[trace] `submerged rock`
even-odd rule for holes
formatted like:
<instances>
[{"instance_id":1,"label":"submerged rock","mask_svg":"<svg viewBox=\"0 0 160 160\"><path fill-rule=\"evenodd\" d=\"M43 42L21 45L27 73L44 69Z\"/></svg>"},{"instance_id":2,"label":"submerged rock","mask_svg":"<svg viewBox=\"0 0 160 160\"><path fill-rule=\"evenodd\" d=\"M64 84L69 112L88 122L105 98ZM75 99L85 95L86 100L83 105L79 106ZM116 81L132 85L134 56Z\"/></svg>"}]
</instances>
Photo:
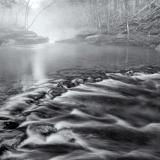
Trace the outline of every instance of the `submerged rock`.
<instances>
[{"instance_id":1,"label":"submerged rock","mask_svg":"<svg viewBox=\"0 0 160 160\"><path fill-rule=\"evenodd\" d=\"M53 133L56 133L57 131L53 124L43 123L36 123L34 124L30 124L28 127L28 132L30 136L35 135L33 134L38 134L44 136L48 136Z\"/></svg>"},{"instance_id":2,"label":"submerged rock","mask_svg":"<svg viewBox=\"0 0 160 160\"><path fill-rule=\"evenodd\" d=\"M14 121L4 121L3 124L3 129L16 129L19 125L19 123Z\"/></svg>"},{"instance_id":3,"label":"submerged rock","mask_svg":"<svg viewBox=\"0 0 160 160\"><path fill-rule=\"evenodd\" d=\"M74 78L71 82L74 86L78 86L79 84L83 84L84 82L84 80L79 78L75 79Z\"/></svg>"},{"instance_id":4,"label":"submerged rock","mask_svg":"<svg viewBox=\"0 0 160 160\"><path fill-rule=\"evenodd\" d=\"M66 84L67 82L67 80L63 79L59 79L54 81L58 86L62 86Z\"/></svg>"},{"instance_id":5,"label":"submerged rock","mask_svg":"<svg viewBox=\"0 0 160 160\"><path fill-rule=\"evenodd\" d=\"M39 100L45 97L46 92L39 92L37 93L32 93L34 94L31 93L27 95L27 97L35 101L38 100Z\"/></svg>"},{"instance_id":6,"label":"submerged rock","mask_svg":"<svg viewBox=\"0 0 160 160\"><path fill-rule=\"evenodd\" d=\"M75 135L71 129L60 129L62 130L58 130L56 134L53 134L48 137L47 140L48 143L69 143L67 142L72 143L73 143L77 140L76 139Z\"/></svg>"},{"instance_id":7,"label":"submerged rock","mask_svg":"<svg viewBox=\"0 0 160 160\"><path fill-rule=\"evenodd\" d=\"M102 78L96 78L95 81L98 82L102 81Z\"/></svg>"},{"instance_id":8,"label":"submerged rock","mask_svg":"<svg viewBox=\"0 0 160 160\"><path fill-rule=\"evenodd\" d=\"M156 84L154 81L150 80L146 80L143 84L145 88L152 90L156 90L157 89Z\"/></svg>"},{"instance_id":9,"label":"submerged rock","mask_svg":"<svg viewBox=\"0 0 160 160\"><path fill-rule=\"evenodd\" d=\"M9 150L9 147L7 145L3 144L0 146L0 156L2 156L5 152Z\"/></svg>"},{"instance_id":10,"label":"submerged rock","mask_svg":"<svg viewBox=\"0 0 160 160\"><path fill-rule=\"evenodd\" d=\"M129 76L133 76L134 74L135 73L131 70L130 70L126 72L126 75Z\"/></svg>"},{"instance_id":11,"label":"submerged rock","mask_svg":"<svg viewBox=\"0 0 160 160\"><path fill-rule=\"evenodd\" d=\"M61 95L61 94L66 92L68 90L62 86L57 86L59 87L54 87L50 89L49 90L47 93L47 95L50 96L48 97L52 99L56 97Z\"/></svg>"},{"instance_id":12,"label":"submerged rock","mask_svg":"<svg viewBox=\"0 0 160 160\"><path fill-rule=\"evenodd\" d=\"M88 77L87 80L88 83L93 83L94 81L95 80L91 77Z\"/></svg>"}]
</instances>

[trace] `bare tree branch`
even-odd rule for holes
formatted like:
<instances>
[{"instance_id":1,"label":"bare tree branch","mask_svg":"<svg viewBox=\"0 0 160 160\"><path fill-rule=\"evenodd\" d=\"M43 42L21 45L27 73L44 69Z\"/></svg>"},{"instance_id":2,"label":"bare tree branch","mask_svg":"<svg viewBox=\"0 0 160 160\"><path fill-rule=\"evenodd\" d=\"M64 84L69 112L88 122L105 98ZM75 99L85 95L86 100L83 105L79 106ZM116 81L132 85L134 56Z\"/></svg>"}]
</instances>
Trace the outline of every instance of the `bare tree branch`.
<instances>
[{"instance_id":1,"label":"bare tree branch","mask_svg":"<svg viewBox=\"0 0 160 160\"><path fill-rule=\"evenodd\" d=\"M40 15L47 9L53 5L54 3L54 1L52 1L52 2L48 4L48 5L41 9L33 19L29 26L28 25L28 29L32 27L32 26Z\"/></svg>"}]
</instances>

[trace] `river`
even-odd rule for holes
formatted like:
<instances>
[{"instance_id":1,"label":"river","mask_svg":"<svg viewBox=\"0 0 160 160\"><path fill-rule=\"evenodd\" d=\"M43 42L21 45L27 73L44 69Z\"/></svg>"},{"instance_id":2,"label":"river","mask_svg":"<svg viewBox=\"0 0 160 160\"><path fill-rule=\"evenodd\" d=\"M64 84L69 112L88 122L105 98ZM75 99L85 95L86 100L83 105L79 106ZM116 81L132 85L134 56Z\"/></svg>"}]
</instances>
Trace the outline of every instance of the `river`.
<instances>
[{"instance_id":1,"label":"river","mask_svg":"<svg viewBox=\"0 0 160 160\"><path fill-rule=\"evenodd\" d=\"M160 58L160 54L154 50L130 46L116 46L112 45L106 46L98 46L86 44L50 44L34 46L21 46L1 47L0 52L1 100L0 115L0 159L5 160L105 160L160 160L160 154L159 149L160 139L160 104L160 75L159 71Z\"/></svg>"},{"instance_id":2,"label":"river","mask_svg":"<svg viewBox=\"0 0 160 160\"><path fill-rule=\"evenodd\" d=\"M158 65L160 61L160 54L152 49L148 49L139 47L129 46L116 46L114 45L100 46L85 44L66 44L58 43L56 44L51 44L32 46L18 46L4 47L0 48L0 77L10 80L22 80L26 78L35 80L39 80L43 79L48 78L48 76L55 73L60 70L71 68L78 68L82 69L91 68L97 68L109 70L114 70L127 68L136 66L149 65Z\"/></svg>"}]
</instances>

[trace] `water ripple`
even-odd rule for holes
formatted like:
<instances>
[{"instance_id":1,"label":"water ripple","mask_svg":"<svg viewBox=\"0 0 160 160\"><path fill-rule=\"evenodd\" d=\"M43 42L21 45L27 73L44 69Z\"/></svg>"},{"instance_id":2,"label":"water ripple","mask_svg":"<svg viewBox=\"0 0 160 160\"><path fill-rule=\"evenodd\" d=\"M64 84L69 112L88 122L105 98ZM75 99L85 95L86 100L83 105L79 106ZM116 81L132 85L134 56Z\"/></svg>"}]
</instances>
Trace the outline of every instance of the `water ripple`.
<instances>
[{"instance_id":1,"label":"water ripple","mask_svg":"<svg viewBox=\"0 0 160 160\"><path fill-rule=\"evenodd\" d=\"M38 84L24 93L11 97L0 109L1 114L0 117L0 143L0 154L2 160L67 160L107 160L160 160L160 103L160 73L150 73L130 72L131 74L125 73L107 73L106 78L102 81L94 83L90 81L84 81L80 80L70 81L70 83L81 82L85 84L76 83L75 87L68 88L65 80L59 81L54 81L48 80L42 84Z\"/></svg>"}]
</instances>

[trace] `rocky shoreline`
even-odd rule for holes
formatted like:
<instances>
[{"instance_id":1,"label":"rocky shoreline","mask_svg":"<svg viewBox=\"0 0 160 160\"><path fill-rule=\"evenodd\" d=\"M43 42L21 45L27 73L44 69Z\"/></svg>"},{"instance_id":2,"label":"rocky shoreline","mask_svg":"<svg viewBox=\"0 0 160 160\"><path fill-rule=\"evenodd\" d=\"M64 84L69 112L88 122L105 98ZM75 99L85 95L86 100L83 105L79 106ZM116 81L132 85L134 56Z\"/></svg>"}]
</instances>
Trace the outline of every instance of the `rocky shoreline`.
<instances>
[{"instance_id":1,"label":"rocky shoreline","mask_svg":"<svg viewBox=\"0 0 160 160\"><path fill-rule=\"evenodd\" d=\"M137 33L135 34L130 34L129 38L128 40L127 34L118 34L114 35L108 34L103 34L99 33L101 34L86 34L78 35L74 38L65 40L57 41L57 43L87 43L95 45L111 45L128 46L134 46L147 48L154 49L158 51L159 51L160 46L159 48L160 40L159 35L152 35L150 36Z\"/></svg>"}]
</instances>

